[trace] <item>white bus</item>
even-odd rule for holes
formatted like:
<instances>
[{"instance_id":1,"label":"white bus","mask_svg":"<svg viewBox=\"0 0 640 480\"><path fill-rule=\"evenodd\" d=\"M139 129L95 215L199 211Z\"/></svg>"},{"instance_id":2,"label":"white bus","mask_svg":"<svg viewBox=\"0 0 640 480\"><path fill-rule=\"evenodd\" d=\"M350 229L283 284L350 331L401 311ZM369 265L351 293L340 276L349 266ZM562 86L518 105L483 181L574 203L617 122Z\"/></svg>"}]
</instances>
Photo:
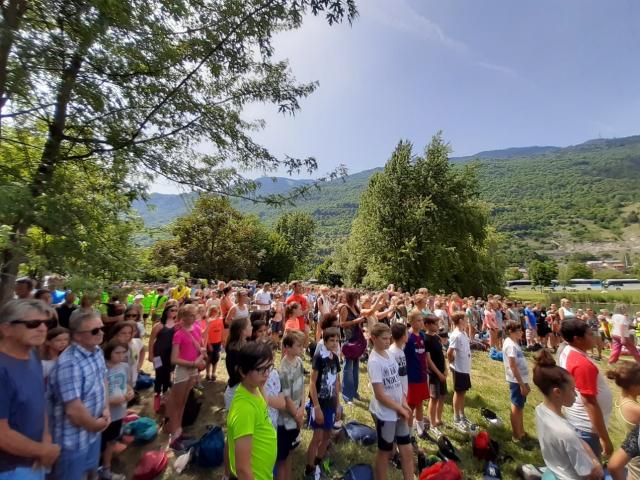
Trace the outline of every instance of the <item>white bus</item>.
<instances>
[{"instance_id":1,"label":"white bus","mask_svg":"<svg viewBox=\"0 0 640 480\"><path fill-rule=\"evenodd\" d=\"M628 279L624 278L622 279L610 279L605 281L605 286L610 290L640 290L640 280L636 279Z\"/></svg>"},{"instance_id":2,"label":"white bus","mask_svg":"<svg viewBox=\"0 0 640 480\"><path fill-rule=\"evenodd\" d=\"M533 282L530 280L525 279L521 279L519 280L515 280L507 281L507 288L515 290L519 289L517 288L524 289L529 289L533 288Z\"/></svg>"},{"instance_id":3,"label":"white bus","mask_svg":"<svg viewBox=\"0 0 640 480\"><path fill-rule=\"evenodd\" d=\"M602 281L597 279L570 279L569 282L568 287L572 289L579 290L603 290L604 286Z\"/></svg>"}]
</instances>

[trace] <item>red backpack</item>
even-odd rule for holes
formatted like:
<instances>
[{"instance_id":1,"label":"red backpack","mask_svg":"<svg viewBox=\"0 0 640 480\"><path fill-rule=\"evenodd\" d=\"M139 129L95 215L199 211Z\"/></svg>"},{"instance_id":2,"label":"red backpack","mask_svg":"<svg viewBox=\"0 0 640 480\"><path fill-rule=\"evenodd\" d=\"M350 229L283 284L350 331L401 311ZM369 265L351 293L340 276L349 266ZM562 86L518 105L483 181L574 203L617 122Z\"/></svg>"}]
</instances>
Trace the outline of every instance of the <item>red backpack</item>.
<instances>
[{"instance_id":1,"label":"red backpack","mask_svg":"<svg viewBox=\"0 0 640 480\"><path fill-rule=\"evenodd\" d=\"M496 441L491 440L489 433L486 431L481 431L472 439L472 452L475 457L482 460L495 460L498 452L498 445Z\"/></svg>"},{"instance_id":2,"label":"red backpack","mask_svg":"<svg viewBox=\"0 0 640 480\"><path fill-rule=\"evenodd\" d=\"M448 460L449 461L436 463L424 469L420 475L419 480L462 480L463 478L461 473L458 467L454 461Z\"/></svg>"},{"instance_id":3,"label":"red backpack","mask_svg":"<svg viewBox=\"0 0 640 480\"><path fill-rule=\"evenodd\" d=\"M144 453L135 469L133 479L136 480L153 480L164 471L168 463L168 457L165 449L161 450L156 450L148 451Z\"/></svg>"}]
</instances>

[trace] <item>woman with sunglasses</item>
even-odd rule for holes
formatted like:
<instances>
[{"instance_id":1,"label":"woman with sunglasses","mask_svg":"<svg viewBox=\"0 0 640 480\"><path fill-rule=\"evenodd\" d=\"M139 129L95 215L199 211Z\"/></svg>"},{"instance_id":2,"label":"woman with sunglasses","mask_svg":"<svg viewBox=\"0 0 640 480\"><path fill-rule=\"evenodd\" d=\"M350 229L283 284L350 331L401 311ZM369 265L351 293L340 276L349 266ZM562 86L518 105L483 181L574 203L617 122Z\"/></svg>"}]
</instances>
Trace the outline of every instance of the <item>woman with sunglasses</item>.
<instances>
[{"instance_id":1,"label":"woman with sunglasses","mask_svg":"<svg viewBox=\"0 0 640 480\"><path fill-rule=\"evenodd\" d=\"M272 480L277 451L277 435L268 415L267 404L261 392L273 367L273 354L271 348L263 342L254 342L243 345L238 356L237 369L241 382L235 393L227 419L227 429L229 458L232 478L262 480Z\"/></svg>"},{"instance_id":2,"label":"woman with sunglasses","mask_svg":"<svg viewBox=\"0 0 640 480\"><path fill-rule=\"evenodd\" d=\"M53 313L51 308L38 300L11 300L0 311L0 383L2 387L0 398L0 478L7 479L43 480L45 475L45 468L50 468L59 457L60 447L52 443L45 421L46 407L42 367L35 349L43 344L46 338L48 325L55 326L55 319L51 320ZM34 464L40 467L33 468Z\"/></svg>"},{"instance_id":3,"label":"woman with sunglasses","mask_svg":"<svg viewBox=\"0 0 640 480\"><path fill-rule=\"evenodd\" d=\"M124 320L127 321L135 322L136 329L134 333L134 337L142 339L145 337L146 333L144 325L143 314L143 309L142 305L138 304L127 305L124 315Z\"/></svg>"},{"instance_id":4,"label":"woman with sunglasses","mask_svg":"<svg viewBox=\"0 0 640 480\"><path fill-rule=\"evenodd\" d=\"M164 397L171 386L171 377L174 367L171 363L171 354L173 338L175 330L178 310L178 305L176 301L170 300L166 304L159 322L155 323L151 331L149 339L149 362L153 363L155 370L154 397L153 406L156 413L160 410Z\"/></svg>"}]
</instances>

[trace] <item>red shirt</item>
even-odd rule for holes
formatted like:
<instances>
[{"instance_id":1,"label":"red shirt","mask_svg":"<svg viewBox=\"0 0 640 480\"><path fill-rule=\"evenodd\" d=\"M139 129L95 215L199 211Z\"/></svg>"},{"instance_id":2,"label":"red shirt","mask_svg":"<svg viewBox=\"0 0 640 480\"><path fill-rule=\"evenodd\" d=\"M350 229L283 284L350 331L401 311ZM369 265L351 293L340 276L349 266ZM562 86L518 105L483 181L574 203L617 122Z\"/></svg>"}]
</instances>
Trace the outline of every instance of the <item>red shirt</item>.
<instances>
[{"instance_id":1,"label":"red shirt","mask_svg":"<svg viewBox=\"0 0 640 480\"><path fill-rule=\"evenodd\" d=\"M295 302L299 303L304 313L308 310L308 304L306 296L302 294L293 294L288 297L285 303L288 304ZM306 324L304 315L298 317L301 332L305 330L305 324Z\"/></svg>"},{"instance_id":2,"label":"red shirt","mask_svg":"<svg viewBox=\"0 0 640 480\"><path fill-rule=\"evenodd\" d=\"M208 331L208 344L218 344L222 342L222 334L224 326L222 317L218 317L213 319L209 322Z\"/></svg>"}]
</instances>

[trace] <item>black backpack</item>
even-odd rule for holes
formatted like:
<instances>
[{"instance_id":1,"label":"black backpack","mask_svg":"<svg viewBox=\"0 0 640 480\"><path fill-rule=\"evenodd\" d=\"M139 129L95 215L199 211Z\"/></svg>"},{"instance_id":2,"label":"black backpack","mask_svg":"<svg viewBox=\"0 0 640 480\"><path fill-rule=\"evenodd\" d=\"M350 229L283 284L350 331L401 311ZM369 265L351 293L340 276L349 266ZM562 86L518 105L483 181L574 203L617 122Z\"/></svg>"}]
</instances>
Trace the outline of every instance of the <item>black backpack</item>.
<instances>
[{"instance_id":1,"label":"black backpack","mask_svg":"<svg viewBox=\"0 0 640 480\"><path fill-rule=\"evenodd\" d=\"M181 423L182 427L186 427L190 426L194 424L200 412L203 401L202 394L194 389L193 388L190 392L186 402L182 419Z\"/></svg>"}]
</instances>

